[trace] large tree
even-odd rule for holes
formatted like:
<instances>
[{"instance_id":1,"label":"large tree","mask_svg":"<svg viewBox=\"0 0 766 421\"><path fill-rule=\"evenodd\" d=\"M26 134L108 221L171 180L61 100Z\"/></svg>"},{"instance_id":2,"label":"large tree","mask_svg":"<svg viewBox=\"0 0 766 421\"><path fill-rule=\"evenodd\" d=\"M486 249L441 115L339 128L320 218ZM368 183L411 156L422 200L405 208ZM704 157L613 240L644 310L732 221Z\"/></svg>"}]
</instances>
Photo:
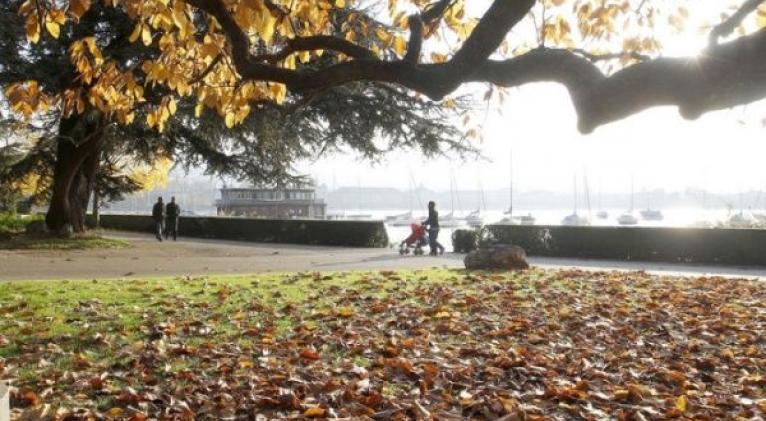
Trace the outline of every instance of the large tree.
<instances>
[{"instance_id":1,"label":"large tree","mask_svg":"<svg viewBox=\"0 0 766 421\"><path fill-rule=\"evenodd\" d=\"M765 13L759 0L728 0L719 5L722 14L703 18L699 1L621 0L499 0L468 3L464 0L389 0L385 6L373 1L351 0L11 0L17 18L5 18L1 30L24 32L29 42L9 47L21 52L3 63L2 82L15 112L31 117L53 105L61 114L58 139L78 139L58 146L49 225L61 224L55 216L69 213L65 199L77 178L87 187L88 174L77 175L81 168L89 168L90 151L101 148L102 132L114 122L125 126L137 120L162 135L169 129L182 101L193 104L195 116L209 110L219 115L227 129L245 123L251 115L270 108L288 113L314 103L331 92L365 83L387 83L453 106L452 94L464 83L481 82L497 87L514 87L533 82L559 82L568 89L583 133L653 106L676 105L686 119L766 97L766 29L760 29ZM691 25L710 25L708 48L689 57L665 57L662 43L679 31L696 30ZM52 87L39 84L38 72L59 82ZM30 71L16 65L31 57L38 57ZM339 123L364 122L353 112ZM63 72L56 58L70 67Z\"/></svg>"},{"instance_id":2,"label":"large tree","mask_svg":"<svg viewBox=\"0 0 766 421\"><path fill-rule=\"evenodd\" d=\"M0 83L7 87L5 94L14 113L42 132L20 160L0 173L0 180L7 184L34 173L40 175L45 187L38 196L51 202L45 221L53 231L69 225L76 231L84 229L84 214L92 193L116 195L137 186L120 174L130 163L150 163L159 158L169 158L185 166L203 166L212 172L255 181L282 181L295 176L291 165L295 160L345 146L374 158L388 149L411 147L433 154L448 148L466 149L460 144L461 133L451 125L444 107L391 86L361 82L335 87L322 95L302 97L286 105L265 101L252 107L255 111L237 115L234 129L231 115L222 119L198 105L198 98L189 95L192 86L209 86L213 95L247 87L228 87L210 78L209 70L196 73L180 85L157 83L152 69L146 64L161 59L163 41L145 40L135 43L135 34L145 37L141 24L138 32L129 11L106 2L72 1L40 3L14 0L0 4ZM204 37L204 30L197 30L195 36ZM204 20L204 15L197 11L197 19ZM333 61L331 53L323 61ZM47 33L38 33L43 26Z\"/></svg>"},{"instance_id":3,"label":"large tree","mask_svg":"<svg viewBox=\"0 0 766 421\"><path fill-rule=\"evenodd\" d=\"M393 83L441 100L466 82L487 82L505 88L543 80L566 85L579 117L579 129L584 132L656 105L676 105L685 118L696 118L703 113L757 100L766 96L766 29L760 29L763 13L760 0L733 0L716 3L722 13L709 22L709 46L702 54L685 57L663 57L663 41L684 28L689 17L715 6L692 0L669 2L654 0L499 0L471 3L472 10L464 0L389 0L387 10L367 10L362 0L108 0L111 5L124 11L135 20L132 41L155 46L161 51L157 58L135 61L135 67L147 75L145 83L165 85L179 96L194 94L202 107L215 109L230 126L244 120L254 103L296 101L331 87L362 80ZM30 39L38 39L45 30L54 36L67 13L76 17L87 8L91 0L27 0L23 11ZM169 113L160 106L148 118L150 124L162 130ZM128 104L135 91L129 84L111 94ZM82 58L84 75L96 71L91 60ZM362 41L376 36L380 42L371 45ZM126 108L118 106L108 112L127 113ZM129 78L133 69L120 74Z\"/></svg>"}]
</instances>

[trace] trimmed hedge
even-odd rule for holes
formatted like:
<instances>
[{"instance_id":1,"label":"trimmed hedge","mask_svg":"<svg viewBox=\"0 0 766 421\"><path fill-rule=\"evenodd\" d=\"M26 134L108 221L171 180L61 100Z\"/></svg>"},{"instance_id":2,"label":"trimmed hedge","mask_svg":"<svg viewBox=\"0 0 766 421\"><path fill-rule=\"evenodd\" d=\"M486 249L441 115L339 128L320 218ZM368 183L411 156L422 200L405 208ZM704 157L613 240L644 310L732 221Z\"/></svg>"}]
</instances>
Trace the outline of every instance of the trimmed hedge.
<instances>
[{"instance_id":1,"label":"trimmed hedge","mask_svg":"<svg viewBox=\"0 0 766 421\"><path fill-rule=\"evenodd\" d=\"M746 265L766 265L766 230L736 229L721 229L605 227L526 226L492 225L487 227L493 240L499 243L518 245L525 249L528 255L537 256L568 257L629 260Z\"/></svg>"},{"instance_id":2,"label":"trimmed hedge","mask_svg":"<svg viewBox=\"0 0 766 421\"><path fill-rule=\"evenodd\" d=\"M389 243L384 224L380 221L335 221L313 220L278 220L211 217L180 217L179 222L179 236L260 242L356 247L386 247ZM154 232L154 223L150 215L100 215L100 224L102 228L130 231L147 232Z\"/></svg>"}]
</instances>

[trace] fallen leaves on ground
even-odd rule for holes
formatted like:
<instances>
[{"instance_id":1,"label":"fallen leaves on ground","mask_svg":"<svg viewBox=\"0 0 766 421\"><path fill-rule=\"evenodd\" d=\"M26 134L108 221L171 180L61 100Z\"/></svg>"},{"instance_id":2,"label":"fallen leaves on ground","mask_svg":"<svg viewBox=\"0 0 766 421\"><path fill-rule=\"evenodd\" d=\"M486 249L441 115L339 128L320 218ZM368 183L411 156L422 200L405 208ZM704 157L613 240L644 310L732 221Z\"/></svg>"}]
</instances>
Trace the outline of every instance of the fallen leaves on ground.
<instances>
[{"instance_id":1,"label":"fallen leaves on ground","mask_svg":"<svg viewBox=\"0 0 766 421\"><path fill-rule=\"evenodd\" d=\"M728 418L761 419L766 415L766 285L758 281L717 278L678 278L651 276L644 273L595 273L572 270L510 273L467 274L462 271L301 274L239 282L210 279L181 279L163 282L100 282L92 284L4 284L0 290L0 376L13 382L11 405L15 419L228 419L319 418L530 420L606 419L639 420L674 418L713 420ZM74 299L63 290L79 287L102 298Z\"/></svg>"}]
</instances>

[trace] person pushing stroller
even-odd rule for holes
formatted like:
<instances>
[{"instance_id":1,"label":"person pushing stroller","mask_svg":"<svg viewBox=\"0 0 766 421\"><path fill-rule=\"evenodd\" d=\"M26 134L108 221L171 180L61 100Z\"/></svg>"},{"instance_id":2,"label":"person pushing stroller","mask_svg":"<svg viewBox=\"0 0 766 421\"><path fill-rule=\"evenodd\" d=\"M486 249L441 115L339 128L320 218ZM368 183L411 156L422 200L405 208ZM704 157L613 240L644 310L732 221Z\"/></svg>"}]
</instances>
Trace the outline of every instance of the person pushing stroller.
<instances>
[{"instance_id":1,"label":"person pushing stroller","mask_svg":"<svg viewBox=\"0 0 766 421\"><path fill-rule=\"evenodd\" d=\"M438 242L438 235L440 230L438 212L436 209L436 205L434 201L428 201L428 218L422 225L428 229L428 242L430 249L429 255L433 256L443 254L446 248Z\"/></svg>"}]
</instances>

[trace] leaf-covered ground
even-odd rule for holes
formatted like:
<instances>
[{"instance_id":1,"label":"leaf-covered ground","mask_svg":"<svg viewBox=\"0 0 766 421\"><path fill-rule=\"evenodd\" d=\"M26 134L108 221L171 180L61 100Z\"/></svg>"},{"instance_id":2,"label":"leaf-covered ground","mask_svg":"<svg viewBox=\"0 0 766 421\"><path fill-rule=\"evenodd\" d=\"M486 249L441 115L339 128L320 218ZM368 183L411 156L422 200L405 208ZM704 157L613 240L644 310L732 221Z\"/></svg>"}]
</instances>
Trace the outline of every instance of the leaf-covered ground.
<instances>
[{"instance_id":1,"label":"leaf-covered ground","mask_svg":"<svg viewBox=\"0 0 766 421\"><path fill-rule=\"evenodd\" d=\"M766 412L766 285L761 282L718 278L670 278L639 274L536 270L518 273L484 274L444 271L304 274L136 281L20 282L0 284L0 377L13 381L11 403L14 418L107 419L237 419L312 418L565 420L574 419L764 419Z\"/></svg>"}]
</instances>

